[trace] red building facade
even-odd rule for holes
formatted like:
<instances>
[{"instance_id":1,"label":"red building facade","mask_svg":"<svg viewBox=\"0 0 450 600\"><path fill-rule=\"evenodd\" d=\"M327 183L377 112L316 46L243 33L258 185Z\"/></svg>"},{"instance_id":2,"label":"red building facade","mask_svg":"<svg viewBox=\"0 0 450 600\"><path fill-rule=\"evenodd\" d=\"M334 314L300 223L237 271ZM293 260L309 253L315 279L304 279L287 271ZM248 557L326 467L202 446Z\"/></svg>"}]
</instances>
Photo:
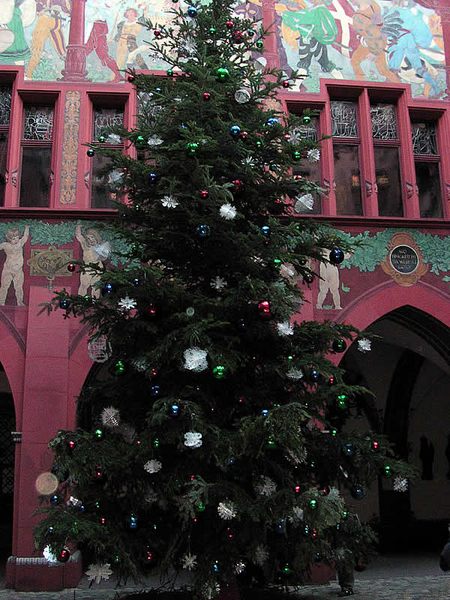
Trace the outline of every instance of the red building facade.
<instances>
[{"instance_id":1,"label":"red building facade","mask_svg":"<svg viewBox=\"0 0 450 600\"><path fill-rule=\"evenodd\" d=\"M450 221L450 1L444 0L299 0L295 4L266 1L237 5L236 12L245 12L274 30L257 61L260 67L278 66L288 75L297 68L303 78L278 95L283 110L298 113L314 108L312 121L293 134L323 139L320 153L294 167L299 175L320 182L324 194L296 198L291 218L315 218L333 223L345 236L366 242L338 268L313 266L321 275L309 286L300 282L306 298L295 318L330 319L373 330L382 336L369 355L353 347L337 357L355 377L377 393L377 405L363 405L355 419L392 436L402 454L424 467L424 455L418 439L424 436L435 452L433 479L421 479L399 504L391 488L373 490L361 511L368 517L377 516L388 525L405 509L413 512L418 523L450 517L450 506L429 499L448 495L447 432L440 416L447 409L445 387L448 383L450 247L448 234ZM116 174L102 176L103 159L87 157L85 145L93 140L121 148L120 137L102 135L113 123L133 128L140 102L123 72L127 67L165 74L165 66L149 53L143 41L152 37L138 21L143 17L166 23L171 1L32 0L3 0L0 9L0 354L0 434L1 498L5 511L0 526L6 541L7 584L17 590L74 587L82 571L79 559L51 570L34 548L33 538L38 492L53 459L46 443L59 430L77 427L76 400L98 357L98 349L87 347L87 333L76 320L64 320L60 314L41 315L41 304L49 300L55 288L96 295L95 282L67 271L69 260L113 261L118 241L102 238L95 223L111 217Z\"/></svg>"}]
</instances>

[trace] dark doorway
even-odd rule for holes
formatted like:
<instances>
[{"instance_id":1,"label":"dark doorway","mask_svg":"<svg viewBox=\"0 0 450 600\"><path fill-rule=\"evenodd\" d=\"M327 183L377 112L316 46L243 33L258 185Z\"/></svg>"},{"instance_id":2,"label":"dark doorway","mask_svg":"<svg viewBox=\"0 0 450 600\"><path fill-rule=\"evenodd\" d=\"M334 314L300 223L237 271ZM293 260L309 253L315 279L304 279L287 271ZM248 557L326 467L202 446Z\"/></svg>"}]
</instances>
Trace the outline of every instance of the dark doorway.
<instances>
[{"instance_id":1,"label":"dark doorway","mask_svg":"<svg viewBox=\"0 0 450 600\"><path fill-rule=\"evenodd\" d=\"M14 480L14 455L15 451L14 442L11 434L15 429L15 415L12 394L4 390L9 388L3 368L0 366L0 475L0 565L4 565L12 550L12 530L13 508Z\"/></svg>"}]
</instances>

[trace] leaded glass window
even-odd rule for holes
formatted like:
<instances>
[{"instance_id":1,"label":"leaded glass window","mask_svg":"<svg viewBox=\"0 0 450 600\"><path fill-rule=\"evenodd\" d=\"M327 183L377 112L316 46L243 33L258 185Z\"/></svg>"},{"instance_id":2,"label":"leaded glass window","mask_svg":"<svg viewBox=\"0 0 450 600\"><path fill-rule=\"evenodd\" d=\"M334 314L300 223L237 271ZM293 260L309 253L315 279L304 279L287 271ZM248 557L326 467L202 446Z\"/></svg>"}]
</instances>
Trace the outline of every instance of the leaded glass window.
<instances>
[{"instance_id":1,"label":"leaded glass window","mask_svg":"<svg viewBox=\"0 0 450 600\"><path fill-rule=\"evenodd\" d=\"M12 95L10 86L1 85L0 88L0 125L9 125L10 120L11 104L11 97Z\"/></svg>"},{"instance_id":2,"label":"leaded glass window","mask_svg":"<svg viewBox=\"0 0 450 600\"><path fill-rule=\"evenodd\" d=\"M119 136L111 131L124 126L124 111L120 108L95 108L94 110L94 139L97 140L102 136L106 137L107 142L115 144L122 142Z\"/></svg>"},{"instance_id":3,"label":"leaded glass window","mask_svg":"<svg viewBox=\"0 0 450 600\"><path fill-rule=\"evenodd\" d=\"M434 123L428 122L423 122L419 123L411 123L413 150L414 154L429 155L438 155L436 135L436 127Z\"/></svg>"},{"instance_id":4,"label":"leaded glass window","mask_svg":"<svg viewBox=\"0 0 450 600\"><path fill-rule=\"evenodd\" d=\"M371 106L370 110L372 125L372 135L375 140L398 140L397 122L396 109L395 105L387 104L383 104L375 104Z\"/></svg>"},{"instance_id":5,"label":"leaded glass window","mask_svg":"<svg viewBox=\"0 0 450 600\"><path fill-rule=\"evenodd\" d=\"M355 102L345 101L332 101L331 104L332 128L332 133L333 137L356 138L358 137L357 115L357 106Z\"/></svg>"},{"instance_id":6,"label":"leaded glass window","mask_svg":"<svg viewBox=\"0 0 450 600\"><path fill-rule=\"evenodd\" d=\"M49 106L26 106L25 109L24 132L23 138L26 140L47 141L51 141L53 129L53 107Z\"/></svg>"}]
</instances>

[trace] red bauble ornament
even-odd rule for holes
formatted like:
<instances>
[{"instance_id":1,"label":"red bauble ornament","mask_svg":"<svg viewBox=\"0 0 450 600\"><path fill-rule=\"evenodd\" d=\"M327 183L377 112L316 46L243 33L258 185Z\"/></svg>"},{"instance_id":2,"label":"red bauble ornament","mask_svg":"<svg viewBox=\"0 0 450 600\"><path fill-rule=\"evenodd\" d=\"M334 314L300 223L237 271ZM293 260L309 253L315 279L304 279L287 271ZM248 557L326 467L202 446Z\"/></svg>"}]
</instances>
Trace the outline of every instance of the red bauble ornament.
<instances>
[{"instance_id":1,"label":"red bauble ornament","mask_svg":"<svg viewBox=\"0 0 450 600\"><path fill-rule=\"evenodd\" d=\"M65 563L69 561L71 554L70 550L67 548L63 548L59 553L57 557L57 560L60 562Z\"/></svg>"},{"instance_id":2,"label":"red bauble ornament","mask_svg":"<svg viewBox=\"0 0 450 600\"><path fill-rule=\"evenodd\" d=\"M103 472L100 467L96 467L95 472L95 477L97 480L101 480L103 477Z\"/></svg>"},{"instance_id":3,"label":"red bauble ornament","mask_svg":"<svg viewBox=\"0 0 450 600\"><path fill-rule=\"evenodd\" d=\"M234 533L232 529L231 528L227 528L226 532L228 540L232 541L234 538Z\"/></svg>"},{"instance_id":4,"label":"red bauble ornament","mask_svg":"<svg viewBox=\"0 0 450 600\"><path fill-rule=\"evenodd\" d=\"M146 564L151 563L154 561L155 557L154 553L149 549L147 549L146 552Z\"/></svg>"},{"instance_id":5,"label":"red bauble ornament","mask_svg":"<svg viewBox=\"0 0 450 600\"><path fill-rule=\"evenodd\" d=\"M161 30L157 29L154 29L153 34L155 35L153 36L157 38L161 37L162 33Z\"/></svg>"},{"instance_id":6,"label":"red bauble ornament","mask_svg":"<svg viewBox=\"0 0 450 600\"><path fill-rule=\"evenodd\" d=\"M270 318L272 315L271 311L270 302L266 300L265 300L258 303L258 311L261 317L264 318Z\"/></svg>"},{"instance_id":7,"label":"red bauble ornament","mask_svg":"<svg viewBox=\"0 0 450 600\"><path fill-rule=\"evenodd\" d=\"M75 448L76 444L77 443L73 440L69 440L68 445L70 450L73 450Z\"/></svg>"},{"instance_id":8,"label":"red bauble ornament","mask_svg":"<svg viewBox=\"0 0 450 600\"><path fill-rule=\"evenodd\" d=\"M328 384L330 385L334 385L336 382L336 380L334 375L331 375L328 379Z\"/></svg>"},{"instance_id":9,"label":"red bauble ornament","mask_svg":"<svg viewBox=\"0 0 450 600\"><path fill-rule=\"evenodd\" d=\"M133 83L135 80L135 76L133 75L128 75L127 80L129 81L127 82Z\"/></svg>"},{"instance_id":10,"label":"red bauble ornament","mask_svg":"<svg viewBox=\"0 0 450 600\"><path fill-rule=\"evenodd\" d=\"M300 485L296 485L294 488L294 492L297 494L299 494L301 492L301 488Z\"/></svg>"},{"instance_id":11,"label":"red bauble ornament","mask_svg":"<svg viewBox=\"0 0 450 600\"><path fill-rule=\"evenodd\" d=\"M319 493L323 496L328 496L331 490L329 486L327 484L319 489Z\"/></svg>"},{"instance_id":12,"label":"red bauble ornament","mask_svg":"<svg viewBox=\"0 0 450 600\"><path fill-rule=\"evenodd\" d=\"M247 131L241 131L239 135L239 138L245 140L247 139L249 134L248 133Z\"/></svg>"},{"instance_id":13,"label":"red bauble ornament","mask_svg":"<svg viewBox=\"0 0 450 600\"><path fill-rule=\"evenodd\" d=\"M157 308L152 304L151 304L146 307L145 312L147 316L153 318L157 316Z\"/></svg>"},{"instance_id":14,"label":"red bauble ornament","mask_svg":"<svg viewBox=\"0 0 450 600\"><path fill-rule=\"evenodd\" d=\"M234 186L235 191L239 191L242 190L243 186L243 181L239 179L236 179L232 181L232 183Z\"/></svg>"},{"instance_id":15,"label":"red bauble ornament","mask_svg":"<svg viewBox=\"0 0 450 600\"><path fill-rule=\"evenodd\" d=\"M209 193L208 190L204 189L199 192L200 197L203 199L207 199L209 197Z\"/></svg>"},{"instance_id":16,"label":"red bauble ornament","mask_svg":"<svg viewBox=\"0 0 450 600\"><path fill-rule=\"evenodd\" d=\"M99 519L99 523L102 525L105 525L106 523L106 518L103 516L102 515Z\"/></svg>"},{"instance_id":17,"label":"red bauble ornament","mask_svg":"<svg viewBox=\"0 0 450 600\"><path fill-rule=\"evenodd\" d=\"M69 263L67 266L68 271L72 273L76 270L76 265L73 263Z\"/></svg>"},{"instance_id":18,"label":"red bauble ornament","mask_svg":"<svg viewBox=\"0 0 450 600\"><path fill-rule=\"evenodd\" d=\"M232 29L234 26L234 22L231 20L227 20L225 24L228 29Z\"/></svg>"},{"instance_id":19,"label":"red bauble ornament","mask_svg":"<svg viewBox=\"0 0 450 600\"><path fill-rule=\"evenodd\" d=\"M244 38L243 33L242 31L237 30L232 33L232 39L234 43L242 43Z\"/></svg>"},{"instance_id":20,"label":"red bauble ornament","mask_svg":"<svg viewBox=\"0 0 450 600\"><path fill-rule=\"evenodd\" d=\"M209 101L211 98L211 94L208 92L204 92L202 95L203 100L205 101Z\"/></svg>"},{"instance_id":21,"label":"red bauble ornament","mask_svg":"<svg viewBox=\"0 0 450 600\"><path fill-rule=\"evenodd\" d=\"M285 88L289 88L290 86L290 82L286 80L285 79L282 83L282 86Z\"/></svg>"},{"instance_id":22,"label":"red bauble ornament","mask_svg":"<svg viewBox=\"0 0 450 600\"><path fill-rule=\"evenodd\" d=\"M151 378L155 378L157 377L159 373L157 369L156 368L152 368L149 373Z\"/></svg>"},{"instance_id":23,"label":"red bauble ornament","mask_svg":"<svg viewBox=\"0 0 450 600\"><path fill-rule=\"evenodd\" d=\"M378 441L377 440L373 440L372 443L372 448L374 451L378 451L380 447L380 445Z\"/></svg>"}]
</instances>

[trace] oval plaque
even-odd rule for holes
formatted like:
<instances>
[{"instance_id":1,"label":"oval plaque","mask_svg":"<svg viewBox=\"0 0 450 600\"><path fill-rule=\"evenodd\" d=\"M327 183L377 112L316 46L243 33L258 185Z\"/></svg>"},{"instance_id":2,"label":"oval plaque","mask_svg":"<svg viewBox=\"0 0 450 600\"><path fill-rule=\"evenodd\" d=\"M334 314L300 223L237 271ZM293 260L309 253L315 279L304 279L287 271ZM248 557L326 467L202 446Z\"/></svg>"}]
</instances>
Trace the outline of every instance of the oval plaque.
<instances>
[{"instance_id":1,"label":"oval plaque","mask_svg":"<svg viewBox=\"0 0 450 600\"><path fill-rule=\"evenodd\" d=\"M419 262L419 258L415 250L409 246L405 245L401 245L394 247L390 254L390 263L395 271L402 274L408 274L412 273L417 269Z\"/></svg>"}]
</instances>

